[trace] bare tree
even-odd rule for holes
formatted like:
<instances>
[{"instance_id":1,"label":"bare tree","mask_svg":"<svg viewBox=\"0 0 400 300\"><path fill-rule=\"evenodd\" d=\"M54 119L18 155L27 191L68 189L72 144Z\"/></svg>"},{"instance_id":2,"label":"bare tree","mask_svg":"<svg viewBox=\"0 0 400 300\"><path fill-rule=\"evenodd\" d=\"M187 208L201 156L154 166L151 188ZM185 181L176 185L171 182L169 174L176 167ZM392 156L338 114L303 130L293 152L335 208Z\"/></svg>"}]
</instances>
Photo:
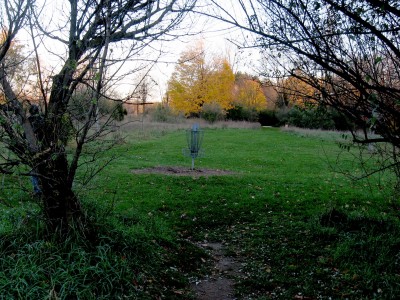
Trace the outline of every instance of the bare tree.
<instances>
[{"instance_id":1,"label":"bare tree","mask_svg":"<svg viewBox=\"0 0 400 300\"><path fill-rule=\"evenodd\" d=\"M3 0L0 5L0 9L1 19L0 23L1 29L0 52L0 83L2 95L2 100L0 114L0 118L2 130L0 136L4 140L7 135L22 138L22 132L24 132L25 146L33 149L35 142L32 127L16 94L7 78L7 72L14 66L8 64L7 55L18 32L25 24L25 19L29 9L29 2L21 0L9 1ZM9 173L13 166L18 165L18 161L7 161L0 166L1 173ZM21 145L16 145L10 143L10 149L14 150L18 153L22 151L17 148ZM14 123L17 123L20 127L16 128Z\"/></svg>"},{"instance_id":2,"label":"bare tree","mask_svg":"<svg viewBox=\"0 0 400 300\"><path fill-rule=\"evenodd\" d=\"M39 82L43 104L40 123L33 121L34 113L28 114L30 106L13 91L10 84L6 66L0 68L0 79L6 101L1 106L0 119L0 134L3 142L14 154L12 158L3 157L0 167L1 172L12 173L16 166L26 165L30 171L25 174L37 178L41 194L42 206L48 228L53 231L67 232L70 225L81 219L82 211L79 200L73 190L73 185L85 145L102 136L107 129L107 120L101 123L101 130L93 130L92 127L99 121L98 102L101 97L106 97L107 86L113 74L109 75L105 70L111 70L109 58L113 50L118 51L124 47L126 56L121 55L117 62L123 62L143 51L151 43L167 36L181 22L184 15L193 8L195 0L150 0L146 1L130 0L111 1L73 0L60 2L64 13L59 15L56 22L49 22L49 16L43 8L36 7L34 1L25 0L4 0L1 5L2 13L9 24L2 24L3 30L7 28L6 38L1 44L0 58L2 62L12 41L20 29L26 25L24 20L29 20L33 41L33 53L39 54L38 48L41 43L51 48L51 43L59 43L65 49L60 59L63 63L62 68L49 79L40 77ZM67 106L79 85L85 85L92 90L93 99L82 122L72 122ZM66 151L67 141L74 137L73 153L69 156ZM49 91L44 87L45 82L49 82ZM43 72L38 72L39 76L43 76Z\"/></svg>"},{"instance_id":3,"label":"bare tree","mask_svg":"<svg viewBox=\"0 0 400 300\"><path fill-rule=\"evenodd\" d=\"M396 0L280 0L258 1L236 0L235 11L229 11L218 1L211 0L208 10L200 13L215 17L243 30L244 35L253 37L237 43L241 47L256 47L263 53L270 66L270 70L264 70L265 76L292 76L310 85L318 91L313 97L319 104L333 107L353 121L356 126L352 128L353 140L360 145L378 143L383 145L381 154L386 158L379 169L393 169L400 179L400 162L398 158L400 145L400 23L400 1Z\"/></svg>"}]
</instances>

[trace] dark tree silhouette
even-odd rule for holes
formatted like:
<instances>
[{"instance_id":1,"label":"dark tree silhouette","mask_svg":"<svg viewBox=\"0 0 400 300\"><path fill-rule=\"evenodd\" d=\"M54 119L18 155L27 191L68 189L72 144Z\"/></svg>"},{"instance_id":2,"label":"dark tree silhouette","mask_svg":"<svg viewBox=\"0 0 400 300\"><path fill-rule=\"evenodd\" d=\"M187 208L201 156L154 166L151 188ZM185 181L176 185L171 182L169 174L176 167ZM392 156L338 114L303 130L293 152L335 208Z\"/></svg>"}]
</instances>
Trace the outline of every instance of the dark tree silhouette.
<instances>
[{"instance_id":1,"label":"dark tree silhouette","mask_svg":"<svg viewBox=\"0 0 400 300\"><path fill-rule=\"evenodd\" d=\"M136 55L152 42L163 37L178 26L186 12L190 11L196 1L162 0L124 0L112 1L72 0L63 2L64 15L51 26L47 28L48 20L44 20L40 14L42 8L36 7L34 1L25 0L4 0L0 5L3 18L1 25L5 34L0 46L0 60L2 64L0 70L0 79L4 100L0 112L0 139L14 155L0 160L0 170L4 173L14 172L16 166L26 165L31 171L25 174L37 176L42 194L41 201L45 219L50 230L66 232L72 224L79 223L83 214L79 200L74 193L73 186L76 174L85 145L102 136L107 129L107 122L99 123L98 100L103 97L106 83L105 71L110 62L107 59L111 52L110 47L127 43L130 47L127 56L118 60L123 60ZM24 26L31 29L34 48L31 53L38 53L37 45L43 41L47 43L60 43L65 48L65 56L62 57L63 65L59 72L45 79L43 73L39 72L40 99L43 116L43 136L38 140L29 121L28 104L13 88L7 73L12 66L8 66L3 63L11 44L19 30ZM85 116L80 122L72 122L68 109L68 104L77 87L83 84L90 87L93 91L92 103ZM66 149L67 141L74 137L73 153L69 155ZM40 72L39 58L37 58L38 68ZM45 82L50 83L47 91Z\"/></svg>"},{"instance_id":2,"label":"dark tree silhouette","mask_svg":"<svg viewBox=\"0 0 400 300\"><path fill-rule=\"evenodd\" d=\"M230 11L216 1L212 1L207 11L199 12L221 20L242 29L248 38L236 44L241 47L257 47L265 56L265 63L270 64L264 71L266 76L294 76L317 89L314 98L319 104L333 107L351 120L356 126L351 128L354 142L360 145L375 144L375 151L380 153L383 159L379 169L393 169L400 179L400 163L398 159L400 144L400 0L283 0L255 1L237 0L236 10Z\"/></svg>"}]
</instances>

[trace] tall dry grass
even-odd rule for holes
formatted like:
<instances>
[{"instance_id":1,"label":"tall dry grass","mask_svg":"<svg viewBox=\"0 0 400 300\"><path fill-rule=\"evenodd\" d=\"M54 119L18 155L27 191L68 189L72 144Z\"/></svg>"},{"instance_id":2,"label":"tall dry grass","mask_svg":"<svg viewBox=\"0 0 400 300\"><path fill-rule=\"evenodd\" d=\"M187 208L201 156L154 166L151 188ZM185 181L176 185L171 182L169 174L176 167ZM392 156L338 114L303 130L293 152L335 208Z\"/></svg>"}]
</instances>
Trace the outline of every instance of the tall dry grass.
<instances>
[{"instance_id":1,"label":"tall dry grass","mask_svg":"<svg viewBox=\"0 0 400 300\"><path fill-rule=\"evenodd\" d=\"M352 136L350 131L327 130L317 129L309 129L290 126L288 127L282 127L281 129L284 131L293 133L300 136L305 137L320 138L324 140L329 140L337 142L342 142L345 140L350 143L352 142ZM370 138L377 138L382 137L375 133L369 133ZM360 131L355 134L363 137L364 132Z\"/></svg>"},{"instance_id":2,"label":"tall dry grass","mask_svg":"<svg viewBox=\"0 0 400 300\"><path fill-rule=\"evenodd\" d=\"M141 117L127 116L124 121L120 123L120 134L132 136L148 137L164 135L169 132L180 130L186 130L191 129L194 124L198 124L203 129L225 129L229 128L246 129L255 129L260 128L260 124L255 122L235 121L220 121L212 123L212 124L200 118L189 118L191 119L181 118L177 119L173 122L157 122L152 120L150 116Z\"/></svg>"}]
</instances>

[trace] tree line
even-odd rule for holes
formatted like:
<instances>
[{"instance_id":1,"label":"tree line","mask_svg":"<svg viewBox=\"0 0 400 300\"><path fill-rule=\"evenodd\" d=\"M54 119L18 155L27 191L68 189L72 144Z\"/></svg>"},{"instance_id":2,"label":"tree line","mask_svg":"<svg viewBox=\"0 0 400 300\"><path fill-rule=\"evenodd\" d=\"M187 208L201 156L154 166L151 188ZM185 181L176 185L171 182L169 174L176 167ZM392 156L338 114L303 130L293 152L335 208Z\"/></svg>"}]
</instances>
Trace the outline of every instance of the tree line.
<instances>
[{"instance_id":1,"label":"tree line","mask_svg":"<svg viewBox=\"0 0 400 300\"><path fill-rule=\"evenodd\" d=\"M198 116L203 113L207 113L207 108L213 107L225 112L237 106L257 110L264 108L267 100L262 90L262 83L248 75L237 76L236 77L227 58L215 56L208 58L203 42L198 43L182 52L177 64L174 72L168 82L168 88L166 97L166 101L173 110L186 116Z\"/></svg>"},{"instance_id":2,"label":"tree line","mask_svg":"<svg viewBox=\"0 0 400 300\"><path fill-rule=\"evenodd\" d=\"M323 113L322 107L315 98L320 96L320 92L307 82L307 75L298 70L292 75L275 80L245 73L238 71L235 74L228 59L219 55L210 55L206 50L203 42L199 41L195 46L191 46L181 53L174 72L168 82L168 89L163 103L174 112L189 117L201 117L211 122L223 119L259 122L263 125L278 126L288 124L301 127L346 130L351 125L349 121L344 124L335 123L331 114ZM346 119L335 111L335 117L341 121ZM308 111L302 117L308 120L299 120L299 115L304 111Z\"/></svg>"}]
</instances>

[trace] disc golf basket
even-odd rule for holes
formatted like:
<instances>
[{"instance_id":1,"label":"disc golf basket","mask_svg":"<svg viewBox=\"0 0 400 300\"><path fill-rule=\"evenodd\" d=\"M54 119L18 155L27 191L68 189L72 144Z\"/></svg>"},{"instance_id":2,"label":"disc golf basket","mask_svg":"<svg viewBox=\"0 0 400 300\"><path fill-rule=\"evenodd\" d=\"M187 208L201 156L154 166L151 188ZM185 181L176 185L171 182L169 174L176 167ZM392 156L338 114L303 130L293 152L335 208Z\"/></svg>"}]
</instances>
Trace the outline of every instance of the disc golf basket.
<instances>
[{"instance_id":1,"label":"disc golf basket","mask_svg":"<svg viewBox=\"0 0 400 300\"><path fill-rule=\"evenodd\" d=\"M190 157L192 158L192 162L191 169L194 170L194 160L198 157L202 157L204 153L203 149L202 148L201 150L204 133L204 131L200 129L200 128L198 124L194 124L191 130L187 130L186 134L187 140L187 148L183 148L183 153L186 157Z\"/></svg>"}]
</instances>

